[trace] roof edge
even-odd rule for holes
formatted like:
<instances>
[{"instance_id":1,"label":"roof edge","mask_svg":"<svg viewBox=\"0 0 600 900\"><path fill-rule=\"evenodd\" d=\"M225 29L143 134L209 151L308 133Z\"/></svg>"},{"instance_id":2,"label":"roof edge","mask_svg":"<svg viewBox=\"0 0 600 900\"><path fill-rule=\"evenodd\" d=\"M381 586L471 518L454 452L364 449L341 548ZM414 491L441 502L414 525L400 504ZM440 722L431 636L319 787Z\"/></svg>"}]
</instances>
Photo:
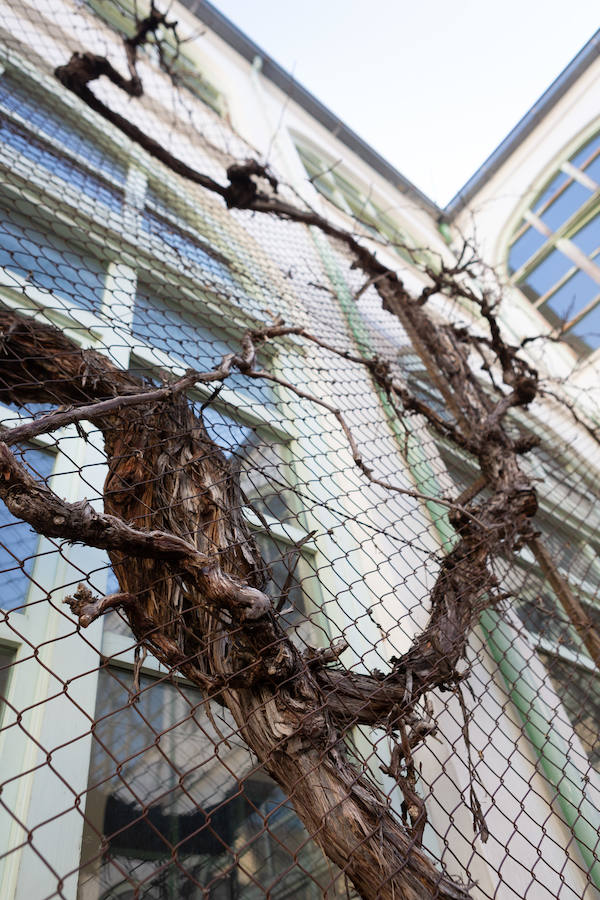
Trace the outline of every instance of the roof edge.
<instances>
[{"instance_id":1,"label":"roof edge","mask_svg":"<svg viewBox=\"0 0 600 900\"><path fill-rule=\"evenodd\" d=\"M600 54L600 28L590 39L508 134L504 139L447 204L444 210L444 220L451 222L461 212L480 189L501 167L514 151L532 132L538 124L560 100L569 89Z\"/></svg>"},{"instance_id":2,"label":"roof edge","mask_svg":"<svg viewBox=\"0 0 600 900\"><path fill-rule=\"evenodd\" d=\"M300 84L268 54L206 0L179 0L185 7L251 64L258 55L262 61L261 73L292 99L372 168L437 219L443 214L443 210L430 198L400 172L312 94Z\"/></svg>"}]
</instances>

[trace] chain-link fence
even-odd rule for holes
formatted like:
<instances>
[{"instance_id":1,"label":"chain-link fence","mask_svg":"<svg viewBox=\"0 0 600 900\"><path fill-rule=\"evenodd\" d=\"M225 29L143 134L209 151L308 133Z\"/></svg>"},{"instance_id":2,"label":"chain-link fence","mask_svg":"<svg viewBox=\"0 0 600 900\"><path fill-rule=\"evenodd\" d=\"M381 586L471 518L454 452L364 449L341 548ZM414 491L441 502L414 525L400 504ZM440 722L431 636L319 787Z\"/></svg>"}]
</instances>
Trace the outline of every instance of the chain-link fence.
<instances>
[{"instance_id":1,"label":"chain-link fence","mask_svg":"<svg viewBox=\"0 0 600 900\"><path fill-rule=\"evenodd\" d=\"M457 263L430 222L431 245L387 232L374 202L339 211L352 186L320 179L326 229L294 189L278 184L277 211L208 189L171 160L222 185L236 181L227 167L256 155L230 125L232 100L211 84L214 45L185 39L164 18L140 37L143 14L125 1L37 2L3 3L0 91L0 321L0 399L3 409L0 622L2 896L24 898L178 898L463 897L592 898L600 888L597 641L600 451L592 415L594 389L576 364L572 378L553 379L561 344L533 342L518 354L493 331L506 309L487 311L463 293L468 267L448 286L438 282ZM129 37L129 85L140 77L142 96L105 76L73 91L53 75L77 50L127 72L121 32ZM356 247L375 247L379 272ZM273 189L257 169L259 200ZM434 283L427 304L409 300Z\"/></svg>"}]
</instances>

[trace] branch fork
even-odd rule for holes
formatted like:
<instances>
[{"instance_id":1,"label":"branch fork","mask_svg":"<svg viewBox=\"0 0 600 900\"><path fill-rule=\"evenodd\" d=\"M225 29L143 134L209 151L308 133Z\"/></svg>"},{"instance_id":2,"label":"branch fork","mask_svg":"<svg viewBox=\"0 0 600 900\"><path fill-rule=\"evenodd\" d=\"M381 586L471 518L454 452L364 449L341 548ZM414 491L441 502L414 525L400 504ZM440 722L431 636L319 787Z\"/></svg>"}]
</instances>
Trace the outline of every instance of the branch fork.
<instances>
[{"instance_id":1,"label":"branch fork","mask_svg":"<svg viewBox=\"0 0 600 900\"><path fill-rule=\"evenodd\" d=\"M135 602L135 598L132 594L119 592L102 597L95 597L88 587L80 583L75 593L71 596L66 596L63 601L77 618L81 627L86 628L94 621L109 611Z\"/></svg>"}]
</instances>

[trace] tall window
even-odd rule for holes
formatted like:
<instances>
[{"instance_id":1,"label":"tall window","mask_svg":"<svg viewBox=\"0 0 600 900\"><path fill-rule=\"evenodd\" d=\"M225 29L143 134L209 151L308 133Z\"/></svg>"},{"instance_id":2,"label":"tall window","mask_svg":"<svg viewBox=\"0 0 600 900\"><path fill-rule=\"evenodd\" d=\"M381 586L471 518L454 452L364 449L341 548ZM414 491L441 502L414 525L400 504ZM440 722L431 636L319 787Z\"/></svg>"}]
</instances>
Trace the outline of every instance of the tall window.
<instances>
[{"instance_id":1,"label":"tall window","mask_svg":"<svg viewBox=\"0 0 600 900\"><path fill-rule=\"evenodd\" d=\"M579 353L586 354L600 347L600 133L598 132L559 166L526 212L512 237L508 255L508 268L511 279L554 327L564 330L565 338Z\"/></svg>"},{"instance_id":2,"label":"tall window","mask_svg":"<svg viewBox=\"0 0 600 900\"><path fill-rule=\"evenodd\" d=\"M345 885L306 832L289 801L247 751L229 714L217 714L218 724L206 715L204 695L188 685L142 676L137 702L131 703L132 675L116 668L101 670L86 806L78 900L131 900L135 897L169 900L186 897L208 900L258 900L267 896L277 900L319 900L328 887L327 897L347 897Z\"/></svg>"},{"instance_id":3,"label":"tall window","mask_svg":"<svg viewBox=\"0 0 600 900\"><path fill-rule=\"evenodd\" d=\"M323 643L327 636L319 609L321 598L316 571L315 553L305 526L303 506L294 489L294 478L289 437L285 435L285 426L274 413L276 398L271 384L236 372L224 382L220 396L212 399L197 388L189 394L196 413L203 421L209 436L240 472L240 503L249 526L254 533L265 565L266 589L276 602L281 599L284 623L302 640L313 645ZM210 324L210 294L197 294L192 302L167 287L160 292L140 284L135 297L131 329L132 336L130 370L155 382L174 367L210 370L227 354L239 348L239 336L232 336ZM128 636L129 630L117 613L107 616L107 629ZM217 278L225 277L224 265L210 258L204 250L210 265L217 265ZM115 576L110 574L107 589L108 593L118 589Z\"/></svg>"},{"instance_id":4,"label":"tall window","mask_svg":"<svg viewBox=\"0 0 600 900\"><path fill-rule=\"evenodd\" d=\"M344 212L358 220L369 234L389 240L399 254L409 261L415 256L408 251L415 247L415 242L403 228L366 193L358 189L349 177L344 175L338 160L328 160L303 145L296 145L298 153L310 180L317 190Z\"/></svg>"},{"instance_id":5,"label":"tall window","mask_svg":"<svg viewBox=\"0 0 600 900\"><path fill-rule=\"evenodd\" d=\"M79 123L71 121L67 111L54 105L57 101L50 93L36 92L18 71L9 69L0 74L0 172L4 172L0 194L0 266L3 270L2 284L19 292L19 299L30 295L28 287L42 288L41 302L49 308L66 311L76 308L97 312L101 307L106 268L91 251L84 249L85 233L80 217L92 215L114 226L119 222L124 207L127 166L114 155L97 135L85 132ZM17 201L9 186L18 184L27 179L28 191L39 191L41 202L26 201L21 193ZM55 214L57 208L65 214L60 221Z\"/></svg>"}]
</instances>

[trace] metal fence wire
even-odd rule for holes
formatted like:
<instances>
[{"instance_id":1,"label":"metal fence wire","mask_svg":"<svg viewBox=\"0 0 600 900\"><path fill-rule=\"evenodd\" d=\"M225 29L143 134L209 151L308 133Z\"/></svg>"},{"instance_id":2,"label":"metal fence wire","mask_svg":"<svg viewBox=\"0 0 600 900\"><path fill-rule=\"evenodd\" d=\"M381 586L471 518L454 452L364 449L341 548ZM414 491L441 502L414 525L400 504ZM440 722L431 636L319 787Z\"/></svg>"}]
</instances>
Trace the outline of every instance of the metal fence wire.
<instances>
[{"instance_id":1,"label":"metal fence wire","mask_svg":"<svg viewBox=\"0 0 600 900\"><path fill-rule=\"evenodd\" d=\"M2 897L93 900L367 897L593 898L600 888L598 833L600 688L597 651L600 451L593 416L596 386L585 380L583 360L565 377L556 376L561 343L537 341L504 357L493 324L505 329L507 305L485 311L466 258L378 235L367 208L342 211L307 181L329 230L281 175L275 211L266 208L274 190L258 169L236 183L259 185L246 203L190 179L186 166L222 186L236 182L228 167L258 156L232 129L227 103L192 54L203 38L181 42L168 17L139 30L148 12L120 0L20 0L1 4L0 149L0 397L3 425L0 453L0 745ZM75 52L93 54L105 76L78 87L53 75ZM144 92L124 91L107 70L128 71ZM161 160L132 135L133 125L170 155ZM450 376L448 338L470 373ZM434 281L454 266L460 270L448 290ZM427 303L410 300L433 283ZM269 161L277 172L277 132Z\"/></svg>"}]
</instances>

